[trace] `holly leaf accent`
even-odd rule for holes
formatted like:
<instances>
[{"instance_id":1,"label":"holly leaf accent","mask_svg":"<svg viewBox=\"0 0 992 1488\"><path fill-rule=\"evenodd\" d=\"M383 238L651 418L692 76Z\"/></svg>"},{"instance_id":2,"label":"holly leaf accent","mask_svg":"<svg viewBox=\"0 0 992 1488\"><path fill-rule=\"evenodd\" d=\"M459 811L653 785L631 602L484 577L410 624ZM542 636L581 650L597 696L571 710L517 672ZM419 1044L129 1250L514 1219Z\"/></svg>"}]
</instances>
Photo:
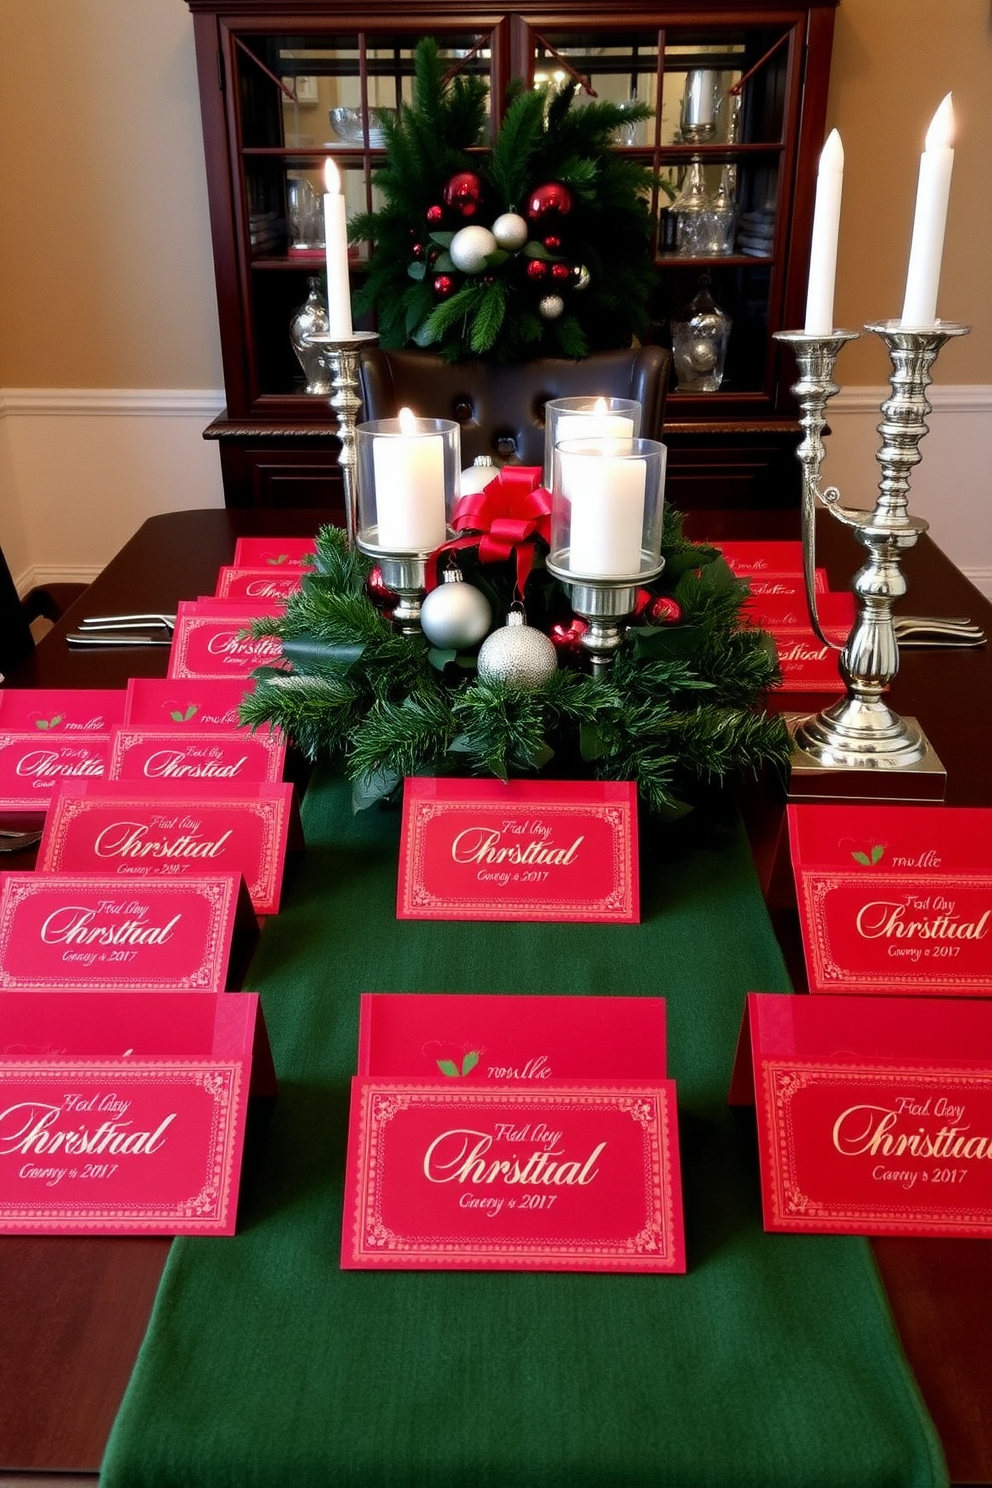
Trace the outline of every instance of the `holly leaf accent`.
<instances>
[{"instance_id":1,"label":"holly leaf accent","mask_svg":"<svg viewBox=\"0 0 992 1488\"><path fill-rule=\"evenodd\" d=\"M871 866L871 860L868 855L862 851L856 850L851 853L852 859L866 867Z\"/></svg>"},{"instance_id":2,"label":"holly leaf accent","mask_svg":"<svg viewBox=\"0 0 992 1488\"><path fill-rule=\"evenodd\" d=\"M885 848L883 844L877 844L873 846L871 853L871 861L872 865L877 864L884 854Z\"/></svg>"},{"instance_id":3,"label":"holly leaf accent","mask_svg":"<svg viewBox=\"0 0 992 1488\"><path fill-rule=\"evenodd\" d=\"M268 558L267 561L270 565L276 565L285 564L288 560L288 554L282 554L277 556Z\"/></svg>"},{"instance_id":4,"label":"holly leaf accent","mask_svg":"<svg viewBox=\"0 0 992 1488\"><path fill-rule=\"evenodd\" d=\"M462 1076L467 1075L478 1063L480 1057L478 1051L469 1051L464 1057L462 1062L461 1071Z\"/></svg>"},{"instance_id":5,"label":"holly leaf accent","mask_svg":"<svg viewBox=\"0 0 992 1488\"><path fill-rule=\"evenodd\" d=\"M439 1068L444 1075L450 1077L455 1078L459 1077L459 1070L453 1061L445 1059L439 1059L437 1062Z\"/></svg>"},{"instance_id":6,"label":"holly leaf accent","mask_svg":"<svg viewBox=\"0 0 992 1488\"><path fill-rule=\"evenodd\" d=\"M182 716L182 721L188 721L194 717L199 710L198 705L191 703Z\"/></svg>"},{"instance_id":7,"label":"holly leaf accent","mask_svg":"<svg viewBox=\"0 0 992 1488\"><path fill-rule=\"evenodd\" d=\"M186 716L180 709L170 711L169 718L176 723L186 721Z\"/></svg>"}]
</instances>

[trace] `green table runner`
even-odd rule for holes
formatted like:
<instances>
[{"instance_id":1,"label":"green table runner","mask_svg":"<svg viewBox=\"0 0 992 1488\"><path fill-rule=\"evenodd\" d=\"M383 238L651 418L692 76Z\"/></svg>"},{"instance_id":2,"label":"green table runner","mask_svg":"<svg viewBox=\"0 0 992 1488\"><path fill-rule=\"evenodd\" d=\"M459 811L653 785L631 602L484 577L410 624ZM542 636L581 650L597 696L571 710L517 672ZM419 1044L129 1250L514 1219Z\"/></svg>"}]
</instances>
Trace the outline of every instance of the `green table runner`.
<instances>
[{"instance_id":1,"label":"green table runner","mask_svg":"<svg viewBox=\"0 0 992 1488\"><path fill-rule=\"evenodd\" d=\"M282 1090L257 1169L247 1176L239 1233L234 1239L181 1239L174 1244L135 1372L107 1449L103 1488L359 1488L642 1488L711 1488L945 1484L943 1456L897 1341L867 1243L852 1238L764 1235L751 1118L727 1110L725 1098L744 994L788 985L742 834L734 826L684 825L645 844L642 871L643 924L636 927L413 923L394 920L398 816L375 812L352 818L345 788L318 777L304 802L308 852L279 916L267 925L249 984L261 990ZM683 1277L518 1273L340 1272L338 1265L348 1089L357 1058L358 996L364 990L663 994L668 999L669 1071L678 1082L689 1273Z\"/></svg>"}]
</instances>

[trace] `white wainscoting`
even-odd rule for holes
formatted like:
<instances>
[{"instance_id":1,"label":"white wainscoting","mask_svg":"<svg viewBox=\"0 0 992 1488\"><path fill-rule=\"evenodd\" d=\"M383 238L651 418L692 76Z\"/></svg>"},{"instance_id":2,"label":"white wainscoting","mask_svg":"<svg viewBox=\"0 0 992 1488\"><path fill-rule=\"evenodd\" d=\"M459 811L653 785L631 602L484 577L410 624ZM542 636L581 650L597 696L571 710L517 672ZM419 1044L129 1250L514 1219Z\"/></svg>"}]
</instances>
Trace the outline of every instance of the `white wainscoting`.
<instances>
[{"instance_id":1,"label":"white wainscoting","mask_svg":"<svg viewBox=\"0 0 992 1488\"><path fill-rule=\"evenodd\" d=\"M992 599L992 386L931 386L926 397L933 410L927 419L929 432L920 444L921 461L911 475L910 510L930 523L930 536L980 590ZM827 412L831 433L825 442L827 451L821 484L838 486L845 505L872 507L881 473L875 457L882 441L876 429L881 420L881 403L891 395L889 387L846 388L830 402Z\"/></svg>"},{"instance_id":2,"label":"white wainscoting","mask_svg":"<svg viewBox=\"0 0 992 1488\"><path fill-rule=\"evenodd\" d=\"M90 581L150 515L171 510L224 506L218 447L202 438L204 428L224 407L223 394L212 390L17 389L0 391L0 541L20 592L42 582Z\"/></svg>"},{"instance_id":3,"label":"white wainscoting","mask_svg":"<svg viewBox=\"0 0 992 1488\"><path fill-rule=\"evenodd\" d=\"M149 516L163 511L224 505L217 445L201 438L204 427L224 406L223 394L214 390L0 390L0 541L20 589L42 582L90 580ZM911 509L931 522L931 536L981 590L992 598L992 386L932 386L928 396L933 409L912 482ZM880 406L889 389L848 387L831 401L823 483L838 485L847 505L872 506L877 491Z\"/></svg>"}]
</instances>

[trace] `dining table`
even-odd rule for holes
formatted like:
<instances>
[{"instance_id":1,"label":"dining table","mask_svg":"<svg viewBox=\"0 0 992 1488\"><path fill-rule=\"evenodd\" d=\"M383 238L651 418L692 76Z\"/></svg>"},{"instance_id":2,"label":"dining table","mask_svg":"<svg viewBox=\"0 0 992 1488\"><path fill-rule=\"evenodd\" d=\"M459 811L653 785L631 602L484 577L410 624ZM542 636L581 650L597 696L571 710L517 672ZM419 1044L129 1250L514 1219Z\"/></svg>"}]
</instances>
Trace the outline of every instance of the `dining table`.
<instances>
[{"instance_id":1,"label":"dining table","mask_svg":"<svg viewBox=\"0 0 992 1488\"><path fill-rule=\"evenodd\" d=\"M110 1434L133 1371L173 1241L168 1236L75 1236L4 1234L0 1247L0 1483L65 1488L97 1482ZM950 1482L957 1485L992 1484L992 1240L884 1235L869 1242L901 1346L942 1446ZM129 613L174 613L179 601L213 594L218 568L231 563L239 536L310 536L332 516L316 511L268 508L180 510L149 517L3 686L7 688L125 688L130 678L166 675L168 647L73 647L66 640L86 616ZM904 649L888 694L896 711L919 719L946 771L945 805L992 808L992 660L986 647ZM771 770L738 783L739 801L768 914L795 991L806 990L799 921L788 868L787 783ZM899 608L933 616L968 616L992 632L992 606L927 535L902 559L909 592ZM795 539L801 535L798 510L687 511L685 531L696 540ZM847 589L864 556L849 532L822 516L817 527L817 562L826 569L832 589ZM816 712L830 697L805 694L777 695L770 705L792 712ZM23 870L34 864L28 849L0 858L0 868ZM303 791L308 766L297 760L295 779ZM10 816L0 826L14 829L31 823Z\"/></svg>"}]
</instances>

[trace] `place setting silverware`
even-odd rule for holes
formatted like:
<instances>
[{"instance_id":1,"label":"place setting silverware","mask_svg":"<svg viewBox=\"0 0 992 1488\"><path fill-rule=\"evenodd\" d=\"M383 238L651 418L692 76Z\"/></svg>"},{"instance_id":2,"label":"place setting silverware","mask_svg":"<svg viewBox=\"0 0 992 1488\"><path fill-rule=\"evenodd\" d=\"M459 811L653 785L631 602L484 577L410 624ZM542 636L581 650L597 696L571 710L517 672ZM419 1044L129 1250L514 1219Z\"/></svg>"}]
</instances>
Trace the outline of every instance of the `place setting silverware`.
<instances>
[{"instance_id":1,"label":"place setting silverware","mask_svg":"<svg viewBox=\"0 0 992 1488\"><path fill-rule=\"evenodd\" d=\"M79 624L79 629L65 636L69 647L104 647L170 645L176 621L175 615L161 612L142 613L84 617Z\"/></svg>"},{"instance_id":2,"label":"place setting silverware","mask_svg":"<svg viewBox=\"0 0 992 1488\"><path fill-rule=\"evenodd\" d=\"M900 648L972 648L986 645L986 634L983 628L966 617L948 617L897 615L892 622Z\"/></svg>"},{"instance_id":3,"label":"place setting silverware","mask_svg":"<svg viewBox=\"0 0 992 1488\"><path fill-rule=\"evenodd\" d=\"M14 853L26 850L37 845L42 840L42 830L26 831L19 831L8 829L0 829L0 853Z\"/></svg>"}]
</instances>

